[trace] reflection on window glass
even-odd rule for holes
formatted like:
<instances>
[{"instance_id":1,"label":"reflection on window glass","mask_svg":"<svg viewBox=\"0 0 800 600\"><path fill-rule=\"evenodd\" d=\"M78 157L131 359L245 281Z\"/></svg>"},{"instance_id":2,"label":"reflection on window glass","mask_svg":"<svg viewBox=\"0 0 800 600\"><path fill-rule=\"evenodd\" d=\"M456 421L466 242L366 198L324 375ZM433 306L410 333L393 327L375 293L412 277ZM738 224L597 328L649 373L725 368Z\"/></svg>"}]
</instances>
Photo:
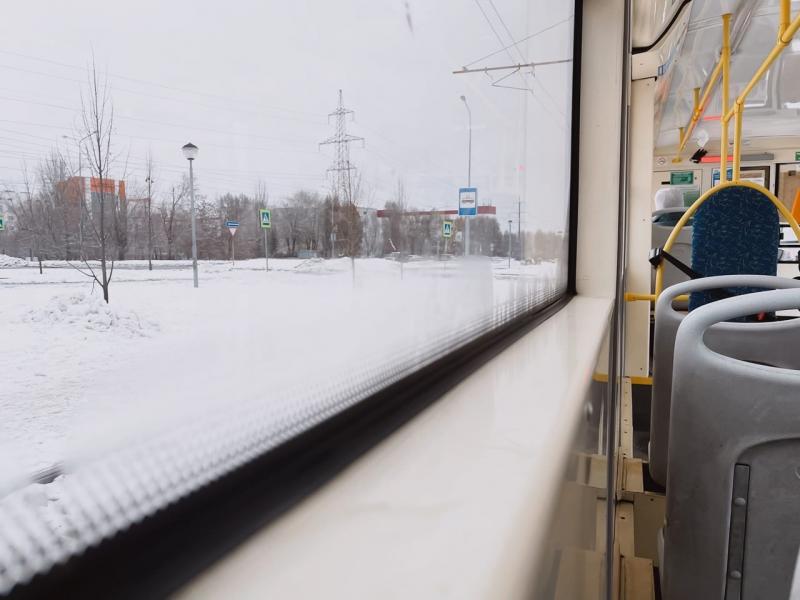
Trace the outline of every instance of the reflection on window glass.
<instances>
[{"instance_id":1,"label":"reflection on window glass","mask_svg":"<svg viewBox=\"0 0 800 600\"><path fill-rule=\"evenodd\" d=\"M145 2L132 11L112 3L87 0L77 4L35 1L4 6L0 70L5 76L0 102L0 296L4 325L0 404L0 528L11 533L0 542L0 592L30 573L88 544L334 414L497 326L556 299L566 289L570 160L573 4L561 0L371 1L261 3Z\"/></svg>"}]
</instances>

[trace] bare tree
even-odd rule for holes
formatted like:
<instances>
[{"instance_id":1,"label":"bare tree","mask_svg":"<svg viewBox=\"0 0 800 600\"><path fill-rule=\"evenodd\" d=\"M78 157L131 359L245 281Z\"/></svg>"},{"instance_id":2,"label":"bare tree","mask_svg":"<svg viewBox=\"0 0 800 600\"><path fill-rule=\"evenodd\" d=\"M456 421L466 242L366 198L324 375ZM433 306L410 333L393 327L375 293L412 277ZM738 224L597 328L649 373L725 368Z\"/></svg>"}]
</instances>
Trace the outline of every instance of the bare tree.
<instances>
[{"instance_id":1,"label":"bare tree","mask_svg":"<svg viewBox=\"0 0 800 600\"><path fill-rule=\"evenodd\" d=\"M80 207L78 203L70 202L70 196L76 196L70 186L69 180L71 175L67 160L57 149L53 149L39 166L40 194L40 199L45 228L49 238L49 243L55 252L57 248L65 261L70 259L70 241L79 226L80 212Z\"/></svg>"},{"instance_id":2,"label":"bare tree","mask_svg":"<svg viewBox=\"0 0 800 600\"><path fill-rule=\"evenodd\" d=\"M45 218L42 209L42 204L35 197L28 173L27 167L23 164L22 172L25 190L21 193L25 199L21 201L18 193L16 200L12 202L10 207L16 221L16 226L19 231L25 233L28 239L31 256L35 251L38 258L40 275L42 271L41 255L43 248L42 241L46 239L44 226Z\"/></svg>"},{"instance_id":3,"label":"bare tree","mask_svg":"<svg viewBox=\"0 0 800 600\"><path fill-rule=\"evenodd\" d=\"M92 232L100 247L100 276L98 276L88 259L84 257L85 273L93 278L102 287L104 300L109 302L109 288L115 264L112 258L108 267L108 252L109 238L106 221L108 188L108 182L113 189L113 182L108 176L112 159L111 151L114 119L114 109L108 86L107 79L99 80L93 55L88 77L88 91L86 95L81 94L82 118L82 132L85 142L84 148L92 175L98 180L99 188L98 192L99 200L97 211L100 215L95 219L94 200L92 204L90 223ZM119 222L117 206L111 206L114 216L115 225ZM114 193L112 188L110 196L113 205L120 204L114 201Z\"/></svg>"},{"instance_id":4,"label":"bare tree","mask_svg":"<svg viewBox=\"0 0 800 600\"><path fill-rule=\"evenodd\" d=\"M167 244L167 256L170 260L174 259L175 242L177 234L176 221L180 215L180 211L183 202L189 192L189 184L188 179L185 175L177 194L174 185L172 188L170 201L162 200L159 209L160 217L164 234Z\"/></svg>"}]
</instances>

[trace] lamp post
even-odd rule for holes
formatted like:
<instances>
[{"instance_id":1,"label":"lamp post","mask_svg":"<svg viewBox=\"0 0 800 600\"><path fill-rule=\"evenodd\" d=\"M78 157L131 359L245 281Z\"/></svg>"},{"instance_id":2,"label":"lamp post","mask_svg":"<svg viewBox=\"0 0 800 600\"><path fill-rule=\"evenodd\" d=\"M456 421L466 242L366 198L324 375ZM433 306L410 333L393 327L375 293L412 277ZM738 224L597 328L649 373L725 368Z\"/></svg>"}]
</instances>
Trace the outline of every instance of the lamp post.
<instances>
[{"instance_id":1,"label":"lamp post","mask_svg":"<svg viewBox=\"0 0 800 600\"><path fill-rule=\"evenodd\" d=\"M465 96L461 94L460 98L463 102L466 108L468 115L468 178L467 187L471 187L471 158L472 136L471 111ZM468 256L470 252L470 219L468 215L465 215L465 242L464 255ZM477 209L477 201L476 203L476 211Z\"/></svg>"},{"instance_id":2,"label":"lamp post","mask_svg":"<svg viewBox=\"0 0 800 600\"><path fill-rule=\"evenodd\" d=\"M508 221L508 267L510 271L511 265L511 251L512 247L511 238L511 229L512 221L510 218Z\"/></svg>"},{"instance_id":3,"label":"lamp post","mask_svg":"<svg viewBox=\"0 0 800 600\"><path fill-rule=\"evenodd\" d=\"M151 188L153 181L149 174L146 180L148 188L147 208L148 242L148 270L152 272L152 257L153 253L152 242L152 206L151 208L152 201Z\"/></svg>"},{"instance_id":4,"label":"lamp post","mask_svg":"<svg viewBox=\"0 0 800 600\"><path fill-rule=\"evenodd\" d=\"M198 288L197 246L196 235L195 203L194 198L193 169L193 162L198 154L198 147L191 143L188 143L181 148L185 157L189 162L190 192L191 225L192 243L193 275L193 283L195 288Z\"/></svg>"}]
</instances>

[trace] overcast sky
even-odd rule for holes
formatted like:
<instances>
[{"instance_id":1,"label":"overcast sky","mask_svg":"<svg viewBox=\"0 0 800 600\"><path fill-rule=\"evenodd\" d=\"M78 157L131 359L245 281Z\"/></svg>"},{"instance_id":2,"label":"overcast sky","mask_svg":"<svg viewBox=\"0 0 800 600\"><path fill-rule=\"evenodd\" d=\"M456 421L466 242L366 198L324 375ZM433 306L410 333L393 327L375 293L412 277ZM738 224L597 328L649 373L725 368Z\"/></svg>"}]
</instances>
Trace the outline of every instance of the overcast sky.
<instances>
[{"instance_id":1,"label":"overcast sky","mask_svg":"<svg viewBox=\"0 0 800 600\"><path fill-rule=\"evenodd\" d=\"M473 116L472 184L479 188L479 203L496 203L500 219L516 218L518 197L524 201L523 225L528 228L565 229L571 63L537 67L535 75L498 71L492 77L511 76L502 83L530 91L493 87L488 74L452 75L451 71L475 61L474 68L572 58L572 3L566 0L396 0L142 1L138 2L29 0L4 4L0 30L0 189L20 187L23 160L30 171L54 145L77 156L73 138L78 131L81 90L86 88L86 69L93 51L100 71L108 76L116 113L115 152L129 156L127 180L134 189L142 184L144 158L150 151L156 165L156 197L177 182L187 167L179 148L189 140L201 148L196 167L199 190L211 198L226 192L252 194L258 181L264 181L273 205L300 188L324 191L334 148L317 144L335 132L326 115L336 107L338 90L343 89L345 105L356 112L348 132L365 138L365 145L351 144L351 160L360 170L367 193L362 202L379 208L392 198L399 179L405 183L408 204L420 208L456 208L458 187L467 184L467 112L459 97L466 94ZM503 46L544 30L505 53ZM523 139L526 106L528 137Z\"/></svg>"}]
</instances>

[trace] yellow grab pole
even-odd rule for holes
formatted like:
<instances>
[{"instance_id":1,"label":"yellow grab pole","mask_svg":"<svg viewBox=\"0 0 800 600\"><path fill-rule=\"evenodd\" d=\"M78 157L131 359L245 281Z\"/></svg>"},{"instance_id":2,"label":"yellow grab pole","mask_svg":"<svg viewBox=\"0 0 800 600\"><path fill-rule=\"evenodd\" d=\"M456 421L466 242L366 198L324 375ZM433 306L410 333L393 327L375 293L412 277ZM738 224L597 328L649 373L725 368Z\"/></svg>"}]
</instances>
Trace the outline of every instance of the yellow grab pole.
<instances>
[{"instance_id":1,"label":"yellow grab pole","mask_svg":"<svg viewBox=\"0 0 800 600\"><path fill-rule=\"evenodd\" d=\"M720 59L722 64L722 103L721 114L724 115L728 111L730 86L729 80L730 74L730 26L731 14L727 13L722 16L722 51ZM727 181L727 160L728 144L729 122L720 118L721 128L720 153L720 177L719 182L723 183Z\"/></svg>"},{"instance_id":2,"label":"yellow grab pole","mask_svg":"<svg viewBox=\"0 0 800 600\"><path fill-rule=\"evenodd\" d=\"M790 22L786 29L780 36L776 44L741 93L734 104L723 117L729 121L734 115L736 104L739 103L744 104L748 95L752 91L755 86L764 76L773 63L789 43L800 28L800 14Z\"/></svg>"},{"instance_id":3,"label":"yellow grab pole","mask_svg":"<svg viewBox=\"0 0 800 600\"><path fill-rule=\"evenodd\" d=\"M679 152L683 151L696 124L701 117L710 96L720 76L722 68L722 63L718 60L710 76L709 81L700 98L698 104L698 109L693 114L687 126L682 130L679 147Z\"/></svg>"},{"instance_id":4,"label":"yellow grab pole","mask_svg":"<svg viewBox=\"0 0 800 600\"><path fill-rule=\"evenodd\" d=\"M778 38L779 42L789 25L791 13L790 8L790 4L791 0L781 0L780 5L780 16Z\"/></svg>"}]
</instances>

